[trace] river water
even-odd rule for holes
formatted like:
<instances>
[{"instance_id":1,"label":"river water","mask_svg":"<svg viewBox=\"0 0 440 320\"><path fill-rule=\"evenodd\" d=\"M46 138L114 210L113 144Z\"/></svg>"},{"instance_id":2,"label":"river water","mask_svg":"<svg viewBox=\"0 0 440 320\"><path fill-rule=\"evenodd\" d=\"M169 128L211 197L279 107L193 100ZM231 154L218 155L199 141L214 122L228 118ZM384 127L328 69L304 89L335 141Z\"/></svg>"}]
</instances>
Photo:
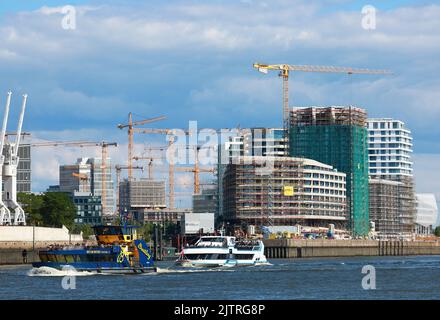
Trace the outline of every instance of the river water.
<instances>
[{"instance_id":1,"label":"river water","mask_svg":"<svg viewBox=\"0 0 440 320\"><path fill-rule=\"evenodd\" d=\"M132 275L88 275L83 273L75 274L76 278L64 278L65 274L51 270L36 271L28 266L0 266L0 299L152 299L167 300L171 299L208 300L272 299L276 300L285 299L440 299L440 256L412 256L410 257L366 257L301 259L293 260L275 259L267 266L220 269L184 270L175 268L172 262L159 262L157 274ZM366 264L375 268L376 289L366 291L362 286L362 280L364 276L372 277L373 273L363 274L362 269ZM67 290L63 289L62 282L76 288ZM370 285L375 282L367 281Z\"/></svg>"}]
</instances>

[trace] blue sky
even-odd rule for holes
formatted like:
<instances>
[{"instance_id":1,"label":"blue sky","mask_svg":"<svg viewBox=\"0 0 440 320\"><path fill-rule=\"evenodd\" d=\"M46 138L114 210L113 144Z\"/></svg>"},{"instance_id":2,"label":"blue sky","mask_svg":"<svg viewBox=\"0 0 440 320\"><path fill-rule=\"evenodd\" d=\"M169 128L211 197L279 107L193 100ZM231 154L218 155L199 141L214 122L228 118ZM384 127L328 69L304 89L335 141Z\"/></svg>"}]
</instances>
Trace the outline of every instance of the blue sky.
<instances>
[{"instance_id":1,"label":"blue sky","mask_svg":"<svg viewBox=\"0 0 440 320\"><path fill-rule=\"evenodd\" d=\"M393 117L404 121L414 134L414 156L418 191L433 192L440 196L440 173L428 171L440 161L440 89L440 34L440 4L436 1L383 1L307 0L177 1L57 1L4 1L0 2L0 93L12 89L14 93L12 117L17 117L19 94L27 92L29 97L24 129L32 133L34 138L71 140L75 139L112 140L126 144L126 133L116 129L116 125L126 120L129 110L142 117L167 116L167 120L157 123L157 127L186 128L189 120L197 120L199 128L213 128L281 125L281 83L275 73L264 75L252 69L253 62L328 65L388 69L395 73L391 76L355 76L303 73L294 74L290 81L290 102L294 106L327 105L355 105L365 108L371 117ZM57 182L57 164L75 161L76 151L64 150L48 159L46 153L36 151L34 165L34 190L38 191ZM363 30L361 8L367 4L378 8L376 30ZM76 6L76 30L64 30L61 24L63 17L60 8L67 4ZM118 163L125 161L123 151L112 155ZM152 141L137 137L138 148Z\"/></svg>"}]
</instances>

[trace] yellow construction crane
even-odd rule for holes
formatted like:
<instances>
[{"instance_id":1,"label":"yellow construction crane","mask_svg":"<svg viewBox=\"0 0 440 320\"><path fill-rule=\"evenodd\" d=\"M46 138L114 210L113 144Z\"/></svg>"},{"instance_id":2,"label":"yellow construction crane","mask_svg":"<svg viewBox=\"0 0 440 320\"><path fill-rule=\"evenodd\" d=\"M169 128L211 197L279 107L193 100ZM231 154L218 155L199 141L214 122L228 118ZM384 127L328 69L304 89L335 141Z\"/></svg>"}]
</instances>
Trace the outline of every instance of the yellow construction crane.
<instances>
[{"instance_id":1,"label":"yellow construction crane","mask_svg":"<svg viewBox=\"0 0 440 320\"><path fill-rule=\"evenodd\" d=\"M182 167L176 168L177 171L186 172L192 172L194 175L193 185L194 187L194 194L199 194L200 192L200 173L215 173L215 169L210 169L200 168L199 166L198 155L199 151L198 153L199 148L194 146L195 150L195 156L194 167Z\"/></svg>"},{"instance_id":2,"label":"yellow construction crane","mask_svg":"<svg viewBox=\"0 0 440 320\"><path fill-rule=\"evenodd\" d=\"M387 70L375 70L345 67L325 66L301 65L278 64L270 65L257 63L253 63L253 67L257 69L261 72L267 74L269 70L274 70L279 71L279 76L282 77L283 82L282 93L282 104L283 126L284 132L287 138L287 133L289 126L289 98L288 85L289 75L290 71L295 72L315 72L332 73L359 74L391 74L391 72Z\"/></svg>"},{"instance_id":3,"label":"yellow construction crane","mask_svg":"<svg viewBox=\"0 0 440 320\"><path fill-rule=\"evenodd\" d=\"M153 178L153 160L163 160L163 157L161 157L147 156L143 157L136 156L132 159L137 161L140 160L149 160L148 165L148 179L152 180Z\"/></svg>"},{"instance_id":4,"label":"yellow construction crane","mask_svg":"<svg viewBox=\"0 0 440 320\"><path fill-rule=\"evenodd\" d=\"M172 149L174 148L174 138L173 134L175 134L177 130L169 129L163 129L145 128L147 129L141 128L137 128L133 129L138 133L151 134L164 134L169 135L168 149L171 155L175 154ZM169 162L169 177L168 181L169 187L169 206L172 210L174 207L174 157L170 157ZM189 132L185 131L185 135L189 135Z\"/></svg>"},{"instance_id":5,"label":"yellow construction crane","mask_svg":"<svg viewBox=\"0 0 440 320\"><path fill-rule=\"evenodd\" d=\"M137 126L162 120L166 118L165 116L161 116L143 120L139 121L133 122L132 118L132 114L130 111L127 124L119 124L117 127L120 129L128 128L128 180L131 181L133 177L132 167L133 149L133 139L134 127Z\"/></svg>"},{"instance_id":6,"label":"yellow construction crane","mask_svg":"<svg viewBox=\"0 0 440 320\"><path fill-rule=\"evenodd\" d=\"M73 172L72 175L74 177L79 178L77 179L88 181L89 179L88 175L84 174L78 173Z\"/></svg>"},{"instance_id":7,"label":"yellow construction crane","mask_svg":"<svg viewBox=\"0 0 440 320\"><path fill-rule=\"evenodd\" d=\"M108 150L108 146L117 146L117 142L103 142L105 141L100 142L80 141L47 141L43 142L38 142L29 144L33 147L56 147L60 146L69 147L91 147L98 146L102 148L102 161L101 165L102 173L101 186L102 190L101 192L102 212L104 215L106 207L106 162ZM81 174L77 174L79 179L81 179Z\"/></svg>"}]
</instances>

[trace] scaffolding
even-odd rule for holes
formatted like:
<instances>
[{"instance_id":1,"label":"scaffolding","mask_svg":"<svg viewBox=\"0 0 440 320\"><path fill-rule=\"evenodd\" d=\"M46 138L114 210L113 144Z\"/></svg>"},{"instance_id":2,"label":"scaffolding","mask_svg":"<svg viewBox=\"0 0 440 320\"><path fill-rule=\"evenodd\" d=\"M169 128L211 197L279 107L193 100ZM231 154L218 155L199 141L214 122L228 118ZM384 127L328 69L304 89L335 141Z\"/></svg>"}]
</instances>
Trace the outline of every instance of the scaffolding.
<instances>
[{"instance_id":1,"label":"scaffolding","mask_svg":"<svg viewBox=\"0 0 440 320\"><path fill-rule=\"evenodd\" d=\"M346 175L336 171L330 166L309 159L285 157L254 157L242 157L238 162L228 165L223 180L225 220L236 224L249 224L269 226L274 225L294 225L299 224L307 226L327 226L332 223L338 226L345 226L347 218L346 195ZM262 167L266 165L266 161L272 161L273 167L262 175Z\"/></svg>"},{"instance_id":2,"label":"scaffolding","mask_svg":"<svg viewBox=\"0 0 440 320\"><path fill-rule=\"evenodd\" d=\"M290 114L290 156L310 158L332 166L347 175L347 203L349 211L349 220L346 227L356 236L364 236L368 234L369 230L368 201L368 159L367 136L367 115L364 109L353 107L330 107L324 108L316 107L293 109Z\"/></svg>"},{"instance_id":3,"label":"scaffolding","mask_svg":"<svg viewBox=\"0 0 440 320\"><path fill-rule=\"evenodd\" d=\"M376 231L384 238L393 238L410 237L415 231L416 201L415 201L413 181L411 177L388 177L388 179L370 179L369 186L370 199L369 200L370 218L375 224Z\"/></svg>"}]
</instances>

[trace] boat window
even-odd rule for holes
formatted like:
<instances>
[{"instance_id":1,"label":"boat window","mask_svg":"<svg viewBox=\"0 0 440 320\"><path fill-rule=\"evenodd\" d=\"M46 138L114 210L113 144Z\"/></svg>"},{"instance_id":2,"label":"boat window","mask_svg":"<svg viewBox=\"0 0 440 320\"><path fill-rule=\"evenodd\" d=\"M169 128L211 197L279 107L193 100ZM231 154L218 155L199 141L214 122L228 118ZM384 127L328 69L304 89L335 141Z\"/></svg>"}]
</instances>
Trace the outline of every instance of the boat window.
<instances>
[{"instance_id":1,"label":"boat window","mask_svg":"<svg viewBox=\"0 0 440 320\"><path fill-rule=\"evenodd\" d=\"M205 254L187 254L185 255L188 259L193 260L205 260L207 259L207 255Z\"/></svg>"},{"instance_id":2,"label":"boat window","mask_svg":"<svg viewBox=\"0 0 440 320\"><path fill-rule=\"evenodd\" d=\"M48 261L52 262L56 262L57 261L55 255L53 254L47 254Z\"/></svg>"},{"instance_id":3,"label":"boat window","mask_svg":"<svg viewBox=\"0 0 440 320\"><path fill-rule=\"evenodd\" d=\"M48 262L48 255L46 254L40 254L40 258L41 262Z\"/></svg>"},{"instance_id":4,"label":"boat window","mask_svg":"<svg viewBox=\"0 0 440 320\"><path fill-rule=\"evenodd\" d=\"M97 235L119 235L122 233L120 227L95 227L95 231Z\"/></svg>"},{"instance_id":5,"label":"boat window","mask_svg":"<svg viewBox=\"0 0 440 320\"><path fill-rule=\"evenodd\" d=\"M80 262L88 262L88 259L86 254L80 254L82 255L78 255Z\"/></svg>"},{"instance_id":6,"label":"boat window","mask_svg":"<svg viewBox=\"0 0 440 320\"><path fill-rule=\"evenodd\" d=\"M73 263L74 261L73 255L66 255L65 257L67 262L69 263Z\"/></svg>"},{"instance_id":7,"label":"boat window","mask_svg":"<svg viewBox=\"0 0 440 320\"><path fill-rule=\"evenodd\" d=\"M59 255L56 255L56 261L60 263L66 263L66 256L61 254L57 254Z\"/></svg>"},{"instance_id":8,"label":"boat window","mask_svg":"<svg viewBox=\"0 0 440 320\"><path fill-rule=\"evenodd\" d=\"M254 255L252 254L236 254L235 257L238 260L252 260Z\"/></svg>"}]
</instances>

